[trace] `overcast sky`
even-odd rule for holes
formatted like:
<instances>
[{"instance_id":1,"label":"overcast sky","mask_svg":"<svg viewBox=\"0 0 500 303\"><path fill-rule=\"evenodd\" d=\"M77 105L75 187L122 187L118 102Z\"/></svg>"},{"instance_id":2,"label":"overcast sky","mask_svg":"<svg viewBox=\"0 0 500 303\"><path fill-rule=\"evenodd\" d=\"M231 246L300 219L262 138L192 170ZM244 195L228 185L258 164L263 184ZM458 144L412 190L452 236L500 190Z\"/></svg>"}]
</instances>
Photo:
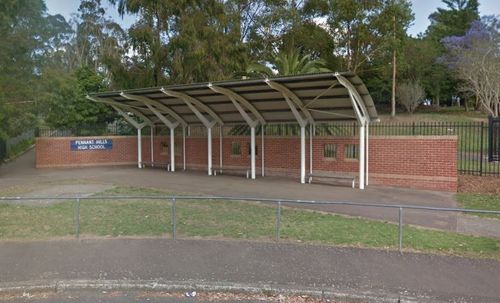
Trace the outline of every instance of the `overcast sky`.
<instances>
[{"instance_id":1,"label":"overcast sky","mask_svg":"<svg viewBox=\"0 0 500 303\"><path fill-rule=\"evenodd\" d=\"M444 7L441 0L411 0L413 6L413 10L415 14L415 19L414 23L409 30L409 34L415 36L425 30L429 24L428 16L438 8L436 7ZM61 14L67 19L71 18L71 14L76 13L80 2L79 0L46 0L46 4L48 9L49 14ZM124 18L120 18L115 7L111 6L107 0L103 0L102 2L106 8L107 14L117 21L122 27L127 28L135 21L135 16L125 16ZM500 15L500 0L480 0L480 11L481 15Z\"/></svg>"}]
</instances>

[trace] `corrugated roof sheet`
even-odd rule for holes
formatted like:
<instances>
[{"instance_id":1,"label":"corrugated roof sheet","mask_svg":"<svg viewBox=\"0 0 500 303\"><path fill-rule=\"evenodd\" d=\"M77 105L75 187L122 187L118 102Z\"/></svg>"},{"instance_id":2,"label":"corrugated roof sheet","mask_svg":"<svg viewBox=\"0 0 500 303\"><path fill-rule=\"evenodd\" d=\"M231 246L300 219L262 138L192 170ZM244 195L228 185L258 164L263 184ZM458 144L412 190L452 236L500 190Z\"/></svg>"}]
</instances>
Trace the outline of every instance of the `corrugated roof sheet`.
<instances>
[{"instance_id":1,"label":"corrugated roof sheet","mask_svg":"<svg viewBox=\"0 0 500 303\"><path fill-rule=\"evenodd\" d=\"M209 86L215 86L230 90L243 98L258 111L267 123L288 122L298 122L282 92L275 90L268 85L265 79L244 79L236 80L177 85L106 92L90 94L90 96L114 102L124 109L134 108L156 124L162 124L153 112L141 101L133 100L123 97L121 93L133 96L141 96L158 102L167 107L189 124L201 124L200 120L185 102L184 100L166 95L161 89L183 93L199 101L210 109L226 124L237 124L246 123L244 118L228 96L214 91ZM308 111L314 122L341 121L357 119L349 90L339 82L338 77L348 80L361 98L362 106L366 109L368 121L377 120L377 113L372 99L366 87L357 75L348 72L346 73L323 73L269 78L269 80L283 86L300 99L304 109ZM255 115L247 107L242 106L249 116L255 119ZM168 118L175 120L172 116L163 111L155 108ZM204 116L210 117L206 111L200 109Z\"/></svg>"}]
</instances>

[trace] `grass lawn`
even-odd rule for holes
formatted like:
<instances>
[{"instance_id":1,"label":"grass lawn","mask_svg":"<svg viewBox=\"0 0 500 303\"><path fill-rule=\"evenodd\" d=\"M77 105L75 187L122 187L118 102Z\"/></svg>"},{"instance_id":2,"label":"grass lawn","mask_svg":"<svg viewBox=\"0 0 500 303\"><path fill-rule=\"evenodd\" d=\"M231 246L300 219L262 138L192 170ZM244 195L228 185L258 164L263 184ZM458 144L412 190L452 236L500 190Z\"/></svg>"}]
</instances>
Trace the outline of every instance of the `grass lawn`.
<instances>
[{"instance_id":1,"label":"grass lawn","mask_svg":"<svg viewBox=\"0 0 500 303\"><path fill-rule=\"evenodd\" d=\"M461 160L461 157L458 158L458 168L459 170L468 171L473 171L477 172L481 168L482 171L484 175L490 174L492 175L500 173L500 163L496 162L489 162L486 160L483 161L481 165L480 160L470 160L465 157L467 156L463 156ZM487 153L487 151L484 152Z\"/></svg>"},{"instance_id":2,"label":"grass lawn","mask_svg":"<svg viewBox=\"0 0 500 303\"><path fill-rule=\"evenodd\" d=\"M469 209L476 209L489 210L500 211L500 196L496 195L486 194L459 193L458 193L456 196L457 200L464 208ZM500 219L500 215L488 214L474 214L474 215L486 217L491 217Z\"/></svg>"},{"instance_id":3,"label":"grass lawn","mask_svg":"<svg viewBox=\"0 0 500 303\"><path fill-rule=\"evenodd\" d=\"M177 225L178 237L195 237L267 240L274 240L276 207L268 204L228 201L215 201L205 200L189 201L179 200L177 204ZM313 243L382 248L397 248L398 236L398 228L395 224L293 208L286 207L282 208L282 221L281 238L288 241L297 241ZM85 236L171 236L172 229L171 212L171 201L141 199L137 200L93 200L81 200L80 214L81 234ZM8 204L0 204L0 239L43 239L57 237L74 236L74 201L66 201L46 206L35 206ZM404 226L404 245L406 249L430 252L440 252L466 256L494 258L500 260L500 240L484 237L476 237L441 231ZM146 195L169 194L157 190L130 188L116 188L102 193L102 195Z\"/></svg>"},{"instance_id":4,"label":"grass lawn","mask_svg":"<svg viewBox=\"0 0 500 303\"><path fill-rule=\"evenodd\" d=\"M466 112L463 107L442 107L439 109L428 109L420 106L414 114L409 114L405 112L398 112L395 118L391 117L390 113L379 112L379 116L382 122L392 122L390 121L399 122L458 122L487 121L487 116L485 113L472 111Z\"/></svg>"}]
</instances>

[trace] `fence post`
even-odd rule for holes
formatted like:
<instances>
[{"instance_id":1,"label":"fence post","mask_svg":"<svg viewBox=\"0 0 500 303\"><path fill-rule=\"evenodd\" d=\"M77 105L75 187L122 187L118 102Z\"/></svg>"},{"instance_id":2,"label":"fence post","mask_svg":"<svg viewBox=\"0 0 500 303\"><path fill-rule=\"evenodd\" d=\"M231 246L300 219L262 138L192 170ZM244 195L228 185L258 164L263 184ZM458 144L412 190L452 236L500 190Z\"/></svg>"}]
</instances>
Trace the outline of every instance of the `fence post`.
<instances>
[{"instance_id":1,"label":"fence post","mask_svg":"<svg viewBox=\"0 0 500 303\"><path fill-rule=\"evenodd\" d=\"M79 239L80 231L80 199L78 196L76 199L76 203L74 213L75 219L74 217L75 225L75 234L77 239Z\"/></svg>"},{"instance_id":2,"label":"fence post","mask_svg":"<svg viewBox=\"0 0 500 303\"><path fill-rule=\"evenodd\" d=\"M399 209L399 252L402 253L403 241L403 209L401 206Z\"/></svg>"},{"instance_id":3,"label":"fence post","mask_svg":"<svg viewBox=\"0 0 500 303\"><path fill-rule=\"evenodd\" d=\"M173 197L172 202L172 208L171 212L172 216L172 232L173 240L176 240L176 199L177 198Z\"/></svg>"},{"instance_id":4,"label":"fence post","mask_svg":"<svg viewBox=\"0 0 500 303\"><path fill-rule=\"evenodd\" d=\"M483 174L483 159L484 157L483 152L483 148L484 138L483 140L484 134L484 123L485 122L481 121L481 126L480 124L481 129L480 136L480 172L480 176L484 175Z\"/></svg>"},{"instance_id":5,"label":"fence post","mask_svg":"<svg viewBox=\"0 0 500 303\"><path fill-rule=\"evenodd\" d=\"M0 162L5 158L7 157L7 143L5 139L0 138Z\"/></svg>"},{"instance_id":6,"label":"fence post","mask_svg":"<svg viewBox=\"0 0 500 303\"><path fill-rule=\"evenodd\" d=\"M278 204L276 212L276 236L276 242L278 242L280 238L280 234L281 220L281 201L278 201Z\"/></svg>"}]
</instances>

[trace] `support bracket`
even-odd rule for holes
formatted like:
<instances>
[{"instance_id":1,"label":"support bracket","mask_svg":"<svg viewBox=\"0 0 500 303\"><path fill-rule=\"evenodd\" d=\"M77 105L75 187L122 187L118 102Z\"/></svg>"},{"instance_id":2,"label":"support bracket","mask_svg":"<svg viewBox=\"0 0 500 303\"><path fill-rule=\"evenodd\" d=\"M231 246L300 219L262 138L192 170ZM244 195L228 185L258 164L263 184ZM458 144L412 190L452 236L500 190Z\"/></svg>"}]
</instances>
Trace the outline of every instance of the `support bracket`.
<instances>
[{"instance_id":1,"label":"support bracket","mask_svg":"<svg viewBox=\"0 0 500 303\"><path fill-rule=\"evenodd\" d=\"M162 88L161 91L166 95L177 98L183 101L206 127L211 127L217 123L222 126L224 123L218 115L209 108L209 107L198 100L184 93L183 93ZM207 113L210 117L214 120L211 122L201 113L200 109Z\"/></svg>"},{"instance_id":2,"label":"support bracket","mask_svg":"<svg viewBox=\"0 0 500 303\"><path fill-rule=\"evenodd\" d=\"M155 100L142 96L133 95L122 92L121 91L120 95L125 98L143 103L145 105L159 118L163 121L160 117L156 112L160 113L160 115L164 117L163 115L165 113L172 117L175 120L184 127L188 125L187 124L183 118L181 117L175 112L167 106ZM153 106L157 109L155 113L152 109L150 108ZM158 110L162 111L164 113L163 114L159 112ZM170 122L173 123L175 122Z\"/></svg>"},{"instance_id":3,"label":"support bracket","mask_svg":"<svg viewBox=\"0 0 500 303\"><path fill-rule=\"evenodd\" d=\"M309 123L314 123L314 119L309 111L304 105L298 96L289 89L283 85L273 81L266 79L265 81L268 86L277 91L281 93L285 99L291 110L301 127L305 127ZM301 116L298 110L300 110L304 116L304 117Z\"/></svg>"},{"instance_id":4,"label":"support bracket","mask_svg":"<svg viewBox=\"0 0 500 303\"><path fill-rule=\"evenodd\" d=\"M266 124L265 120L258 110L247 100L245 98L229 89L212 85L210 82L208 86L211 90L220 94L224 95L228 97L250 127L256 127L259 122L262 126ZM243 106L248 110L255 116L256 120L253 120L248 114L242 107Z\"/></svg>"}]
</instances>

